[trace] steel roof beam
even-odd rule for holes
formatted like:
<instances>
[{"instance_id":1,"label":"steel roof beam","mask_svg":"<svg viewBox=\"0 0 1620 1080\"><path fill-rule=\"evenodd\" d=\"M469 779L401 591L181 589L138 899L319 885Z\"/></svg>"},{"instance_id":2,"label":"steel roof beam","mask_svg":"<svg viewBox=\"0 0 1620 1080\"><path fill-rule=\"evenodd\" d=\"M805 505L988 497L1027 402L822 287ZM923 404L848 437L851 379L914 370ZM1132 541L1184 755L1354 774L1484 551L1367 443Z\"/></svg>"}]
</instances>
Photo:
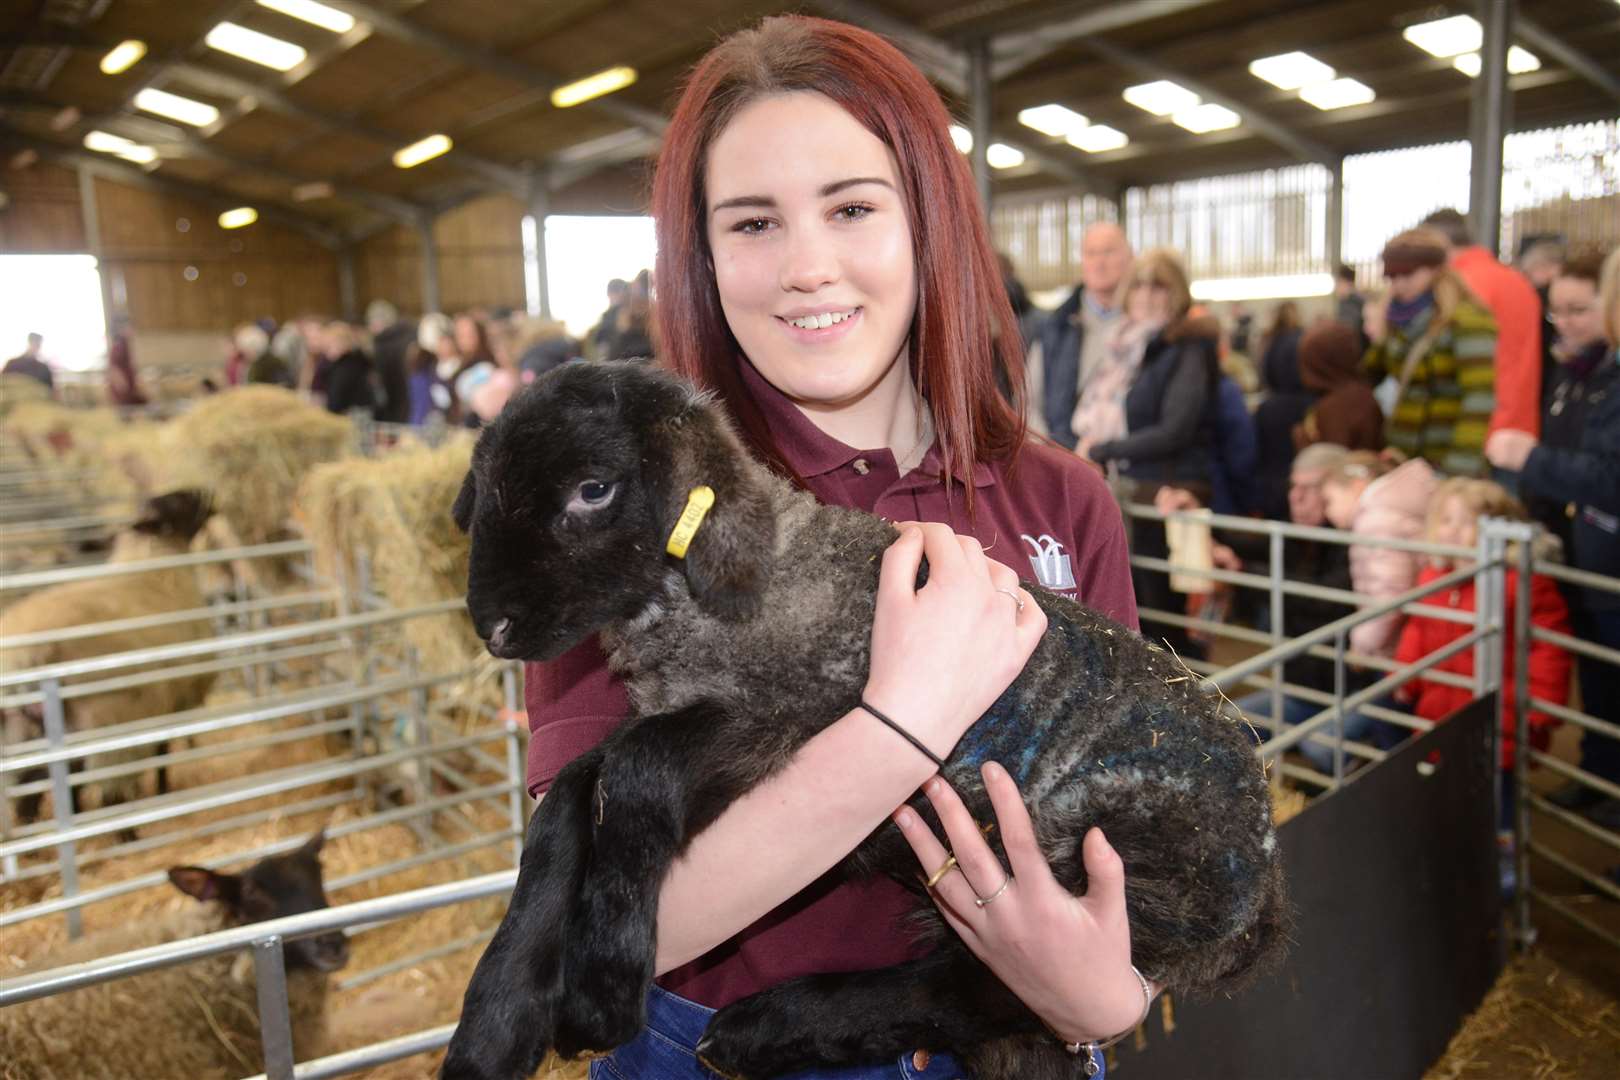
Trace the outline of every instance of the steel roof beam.
<instances>
[{"instance_id":1,"label":"steel roof beam","mask_svg":"<svg viewBox=\"0 0 1620 1080\"><path fill-rule=\"evenodd\" d=\"M431 52L446 54L479 71L495 75L532 88L550 91L571 81L529 63L419 25L377 5L356 0L326 0L330 4L368 22L377 32ZM610 95L584 103L578 106L618 118L653 135L661 136L669 122L661 114Z\"/></svg>"},{"instance_id":2,"label":"steel roof beam","mask_svg":"<svg viewBox=\"0 0 1620 1080\"><path fill-rule=\"evenodd\" d=\"M34 150L42 157L84 169L92 174L145 190L176 196L224 208L230 208L241 204L241 196L214 187L149 173L135 165L122 163L91 152L69 148L32 136L0 123L0 133L9 141ZM277 206L269 205L259 210L262 220L297 230L325 247L335 250L344 242L341 234L312 219Z\"/></svg>"},{"instance_id":3,"label":"steel roof beam","mask_svg":"<svg viewBox=\"0 0 1620 1080\"><path fill-rule=\"evenodd\" d=\"M290 171L267 162L244 157L224 151L215 144L194 134L183 127L166 121L157 121L130 109L104 116L106 127L118 126L119 121L133 119L151 123L167 130L161 141L181 145L194 157L210 161L243 171L279 179L291 185L319 182L331 184L334 196L388 217L402 221L414 221L427 207L412 201L332 181L326 177ZM21 94L0 90L0 107L16 106L55 110L65 107L62 103L41 95Z\"/></svg>"},{"instance_id":4,"label":"steel roof beam","mask_svg":"<svg viewBox=\"0 0 1620 1080\"><path fill-rule=\"evenodd\" d=\"M357 118L331 114L299 104L277 89L266 87L247 79L210 68L191 60L183 59L163 66L164 75L176 75L224 96L236 98L249 97L268 110L304 121L334 132L353 134L396 148L413 142L421 136L409 136L367 124ZM19 33L0 33L0 46L31 44L52 44L89 50L105 50L116 44L71 28L50 28ZM524 177L522 171L462 150L452 149L446 156L457 164L478 175L495 187L515 193L524 191Z\"/></svg>"},{"instance_id":5,"label":"steel roof beam","mask_svg":"<svg viewBox=\"0 0 1620 1080\"><path fill-rule=\"evenodd\" d=\"M1214 0L1130 0L1025 31L998 35L994 39L992 73L993 81L1000 82L1064 47L1077 38L1104 33L1154 19L1179 14L1191 9L1208 5Z\"/></svg>"},{"instance_id":6,"label":"steel roof beam","mask_svg":"<svg viewBox=\"0 0 1620 1080\"><path fill-rule=\"evenodd\" d=\"M1172 81L1196 94L1205 101L1221 105L1237 113L1245 125L1302 160L1319 163L1331 168L1341 156L1330 148L1277 121L1247 105L1203 83L1135 51L1098 38L1082 40L1082 45L1101 58L1117 66L1131 70L1150 79Z\"/></svg>"},{"instance_id":7,"label":"steel roof beam","mask_svg":"<svg viewBox=\"0 0 1620 1080\"><path fill-rule=\"evenodd\" d=\"M248 96L270 111L304 121L337 133L358 135L381 144L397 148L416 141L416 137L377 127L355 118L332 114L300 104L278 91L268 90L247 80L192 63L180 63L170 69L181 77L230 96ZM521 192L523 176L521 170L488 160L463 150L452 149L446 156L500 188L514 192Z\"/></svg>"},{"instance_id":8,"label":"steel roof beam","mask_svg":"<svg viewBox=\"0 0 1620 1080\"><path fill-rule=\"evenodd\" d=\"M1601 89L1611 97L1620 100L1620 79L1594 60L1539 24L1521 15L1517 19L1514 27L1515 35L1531 46Z\"/></svg>"},{"instance_id":9,"label":"steel roof beam","mask_svg":"<svg viewBox=\"0 0 1620 1080\"><path fill-rule=\"evenodd\" d=\"M887 37L908 54L923 72L958 98L965 99L969 96L967 57L948 43L874 8L861 0L816 0L816 6L828 13ZM1082 167L998 130L995 139L1025 154L1025 158L1045 171L1089 190L1101 190Z\"/></svg>"}]
</instances>

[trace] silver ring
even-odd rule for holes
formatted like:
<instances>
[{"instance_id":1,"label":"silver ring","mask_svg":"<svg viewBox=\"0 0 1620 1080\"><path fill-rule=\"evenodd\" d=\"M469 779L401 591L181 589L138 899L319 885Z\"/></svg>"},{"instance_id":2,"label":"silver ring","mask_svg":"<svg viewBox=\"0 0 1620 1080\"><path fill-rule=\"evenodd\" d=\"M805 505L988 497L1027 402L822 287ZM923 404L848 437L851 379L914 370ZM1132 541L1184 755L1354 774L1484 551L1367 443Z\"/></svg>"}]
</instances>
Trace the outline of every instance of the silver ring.
<instances>
[{"instance_id":1,"label":"silver ring","mask_svg":"<svg viewBox=\"0 0 1620 1080\"><path fill-rule=\"evenodd\" d=\"M1016 614L1021 614L1025 606L1025 600L1014 591L1003 587L997 587L996 591L1006 595L1014 600L1016 605Z\"/></svg>"},{"instance_id":2,"label":"silver ring","mask_svg":"<svg viewBox=\"0 0 1620 1080\"><path fill-rule=\"evenodd\" d=\"M982 909L992 903L1004 893L1012 882L1012 876L1009 872L1002 885L991 895L985 898L975 898L975 905Z\"/></svg>"}]
</instances>

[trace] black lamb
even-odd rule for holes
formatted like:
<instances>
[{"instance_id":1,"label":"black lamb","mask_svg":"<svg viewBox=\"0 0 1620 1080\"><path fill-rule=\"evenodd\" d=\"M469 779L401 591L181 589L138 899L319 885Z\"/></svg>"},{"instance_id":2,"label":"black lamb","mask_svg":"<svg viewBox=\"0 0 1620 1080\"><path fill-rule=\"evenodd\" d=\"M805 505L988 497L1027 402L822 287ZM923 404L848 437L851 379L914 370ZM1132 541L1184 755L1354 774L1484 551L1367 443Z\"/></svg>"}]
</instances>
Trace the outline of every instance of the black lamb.
<instances>
[{"instance_id":1,"label":"black lamb","mask_svg":"<svg viewBox=\"0 0 1620 1080\"><path fill-rule=\"evenodd\" d=\"M669 863L736 798L782 768L807 740L856 706L865 680L879 566L896 533L876 516L822 504L748 456L717 404L674 376L640 365L574 364L547 374L515 397L481 436L452 515L472 539L468 602L477 630L497 657L552 659L596 631L628 689L635 717L561 771L531 824L510 909L473 975L442 1075L449 1078L529 1076L551 1047L566 1057L625 1044L640 1031L653 970L658 889ZM1089 827L1100 826L1125 863L1133 961L1148 976L1174 991L1230 990L1281 952L1287 909L1266 781L1247 730L1169 654L1080 605L1028 585L1050 624L1023 673L956 746L943 773L981 822L993 819L978 767L994 758L1017 780L1056 878L1078 894L1087 886L1079 845ZM792 1071L890 1060L918 1046L955 1053L980 1078L1073 1077L1080 1064L971 954L922 895L915 858L897 828L885 823L840 865L850 875L888 874L919 894L917 924L935 947L924 958L888 969L796 980L719 1010L698 1051L715 1072L755 1080ZM666 554L665 543L695 486L712 487L716 500L683 560ZM911 804L937 825L925 798Z\"/></svg>"}]
</instances>

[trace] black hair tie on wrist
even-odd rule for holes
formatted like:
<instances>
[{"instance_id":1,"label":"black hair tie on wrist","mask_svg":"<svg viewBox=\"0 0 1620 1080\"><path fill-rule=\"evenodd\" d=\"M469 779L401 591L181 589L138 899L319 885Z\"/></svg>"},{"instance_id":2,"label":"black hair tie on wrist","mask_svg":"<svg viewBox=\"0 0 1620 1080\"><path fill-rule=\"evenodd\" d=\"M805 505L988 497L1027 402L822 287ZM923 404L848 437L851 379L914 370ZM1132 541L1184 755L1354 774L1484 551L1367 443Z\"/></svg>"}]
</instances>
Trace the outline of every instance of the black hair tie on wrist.
<instances>
[{"instance_id":1,"label":"black hair tie on wrist","mask_svg":"<svg viewBox=\"0 0 1620 1080\"><path fill-rule=\"evenodd\" d=\"M945 762L930 749L909 732L883 713L862 699L859 703L859 707L875 717L900 735L937 766L942 771L945 767Z\"/></svg>"}]
</instances>

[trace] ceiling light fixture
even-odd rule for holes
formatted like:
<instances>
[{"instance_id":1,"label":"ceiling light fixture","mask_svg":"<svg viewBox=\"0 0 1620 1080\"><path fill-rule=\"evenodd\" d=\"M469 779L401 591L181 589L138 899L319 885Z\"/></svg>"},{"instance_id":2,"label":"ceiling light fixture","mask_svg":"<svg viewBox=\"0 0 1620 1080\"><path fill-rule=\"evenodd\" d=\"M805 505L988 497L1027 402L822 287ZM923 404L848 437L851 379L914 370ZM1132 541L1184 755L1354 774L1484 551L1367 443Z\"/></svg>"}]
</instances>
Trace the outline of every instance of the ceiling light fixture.
<instances>
[{"instance_id":1,"label":"ceiling light fixture","mask_svg":"<svg viewBox=\"0 0 1620 1080\"><path fill-rule=\"evenodd\" d=\"M204 40L209 47L279 71L288 71L301 63L307 58L307 51L300 46L230 22L221 22L210 30Z\"/></svg>"},{"instance_id":2,"label":"ceiling light fixture","mask_svg":"<svg viewBox=\"0 0 1620 1080\"><path fill-rule=\"evenodd\" d=\"M1542 64L1538 56L1517 45L1509 47L1507 55L1507 69L1509 74L1522 74L1539 70ZM1477 78L1482 70L1482 59L1480 53L1475 52L1458 55L1453 60L1453 67L1471 78Z\"/></svg>"},{"instance_id":3,"label":"ceiling light fixture","mask_svg":"<svg viewBox=\"0 0 1620 1080\"><path fill-rule=\"evenodd\" d=\"M231 209L221 213L218 218L218 223L222 229L234 229L244 227L253 223L258 219L258 214L255 208L248 206Z\"/></svg>"},{"instance_id":4,"label":"ceiling light fixture","mask_svg":"<svg viewBox=\"0 0 1620 1080\"><path fill-rule=\"evenodd\" d=\"M1162 116L1197 107L1201 100L1197 94L1167 79L1152 82L1128 87L1122 92L1125 101L1155 115Z\"/></svg>"},{"instance_id":5,"label":"ceiling light fixture","mask_svg":"<svg viewBox=\"0 0 1620 1080\"><path fill-rule=\"evenodd\" d=\"M312 181L295 186L292 190L292 198L298 202L306 202L330 198L336 193L334 187L330 182L322 181Z\"/></svg>"},{"instance_id":6,"label":"ceiling light fixture","mask_svg":"<svg viewBox=\"0 0 1620 1080\"><path fill-rule=\"evenodd\" d=\"M217 108L209 104L154 88L144 88L135 95L133 102L137 109L199 127L209 125L218 120L220 113Z\"/></svg>"},{"instance_id":7,"label":"ceiling light fixture","mask_svg":"<svg viewBox=\"0 0 1620 1080\"><path fill-rule=\"evenodd\" d=\"M992 143L987 147L986 156L987 162L992 169L1006 169L1015 168L1023 164L1026 159L1023 152L1013 147L1000 143Z\"/></svg>"},{"instance_id":8,"label":"ceiling light fixture","mask_svg":"<svg viewBox=\"0 0 1620 1080\"><path fill-rule=\"evenodd\" d=\"M973 138L971 133L967 128L954 124L948 129L953 143L960 153L966 154L971 152L973 145Z\"/></svg>"},{"instance_id":9,"label":"ceiling light fixture","mask_svg":"<svg viewBox=\"0 0 1620 1080\"><path fill-rule=\"evenodd\" d=\"M335 33L346 33L355 26L356 20L348 13L311 0L257 0L258 5Z\"/></svg>"},{"instance_id":10,"label":"ceiling light fixture","mask_svg":"<svg viewBox=\"0 0 1620 1080\"><path fill-rule=\"evenodd\" d=\"M82 143L86 148L97 152L109 154L137 164L150 164L158 159L157 151L153 148L112 133L97 129L89 132L83 137Z\"/></svg>"},{"instance_id":11,"label":"ceiling light fixture","mask_svg":"<svg viewBox=\"0 0 1620 1080\"><path fill-rule=\"evenodd\" d=\"M130 39L121 42L103 56L99 65L102 72L108 75L117 75L127 70L141 59L147 52L147 45L142 40Z\"/></svg>"},{"instance_id":12,"label":"ceiling light fixture","mask_svg":"<svg viewBox=\"0 0 1620 1080\"><path fill-rule=\"evenodd\" d=\"M402 169L408 169L444 154L452 148L454 142L445 134L433 134L395 152L392 159L395 166Z\"/></svg>"},{"instance_id":13,"label":"ceiling light fixture","mask_svg":"<svg viewBox=\"0 0 1620 1080\"><path fill-rule=\"evenodd\" d=\"M1020 110L1017 118L1021 124L1048 136L1063 138L1088 126L1089 118L1061 105L1053 103Z\"/></svg>"},{"instance_id":14,"label":"ceiling light fixture","mask_svg":"<svg viewBox=\"0 0 1620 1080\"><path fill-rule=\"evenodd\" d=\"M1123 132L1106 125L1091 125L1066 137L1065 141L1076 148L1089 153L1099 153L1123 148L1129 143L1129 139Z\"/></svg>"},{"instance_id":15,"label":"ceiling light fixture","mask_svg":"<svg viewBox=\"0 0 1620 1080\"><path fill-rule=\"evenodd\" d=\"M1376 93L1368 86L1352 78L1339 78L1328 82L1303 88L1299 92L1299 98L1324 111L1369 103L1376 99Z\"/></svg>"},{"instance_id":16,"label":"ceiling light fixture","mask_svg":"<svg viewBox=\"0 0 1620 1080\"><path fill-rule=\"evenodd\" d=\"M1286 53L1258 59L1248 65L1249 72L1256 77L1282 90L1294 90L1335 79L1336 69L1300 50Z\"/></svg>"},{"instance_id":17,"label":"ceiling light fixture","mask_svg":"<svg viewBox=\"0 0 1620 1080\"><path fill-rule=\"evenodd\" d=\"M1459 15L1409 26L1402 30L1402 36L1411 43L1438 58L1449 58L1458 54L1480 50L1483 38L1483 31L1479 22L1469 15Z\"/></svg>"},{"instance_id":18,"label":"ceiling light fixture","mask_svg":"<svg viewBox=\"0 0 1620 1080\"><path fill-rule=\"evenodd\" d=\"M634 83L638 77L635 68L621 65L607 69L587 77L554 89L550 97L552 105L559 108L570 107L619 90Z\"/></svg>"},{"instance_id":19,"label":"ceiling light fixture","mask_svg":"<svg viewBox=\"0 0 1620 1080\"><path fill-rule=\"evenodd\" d=\"M1173 123L1195 134L1201 134L1238 127L1241 122L1241 117L1231 109L1214 103L1205 103L1173 113L1171 118Z\"/></svg>"}]
</instances>

